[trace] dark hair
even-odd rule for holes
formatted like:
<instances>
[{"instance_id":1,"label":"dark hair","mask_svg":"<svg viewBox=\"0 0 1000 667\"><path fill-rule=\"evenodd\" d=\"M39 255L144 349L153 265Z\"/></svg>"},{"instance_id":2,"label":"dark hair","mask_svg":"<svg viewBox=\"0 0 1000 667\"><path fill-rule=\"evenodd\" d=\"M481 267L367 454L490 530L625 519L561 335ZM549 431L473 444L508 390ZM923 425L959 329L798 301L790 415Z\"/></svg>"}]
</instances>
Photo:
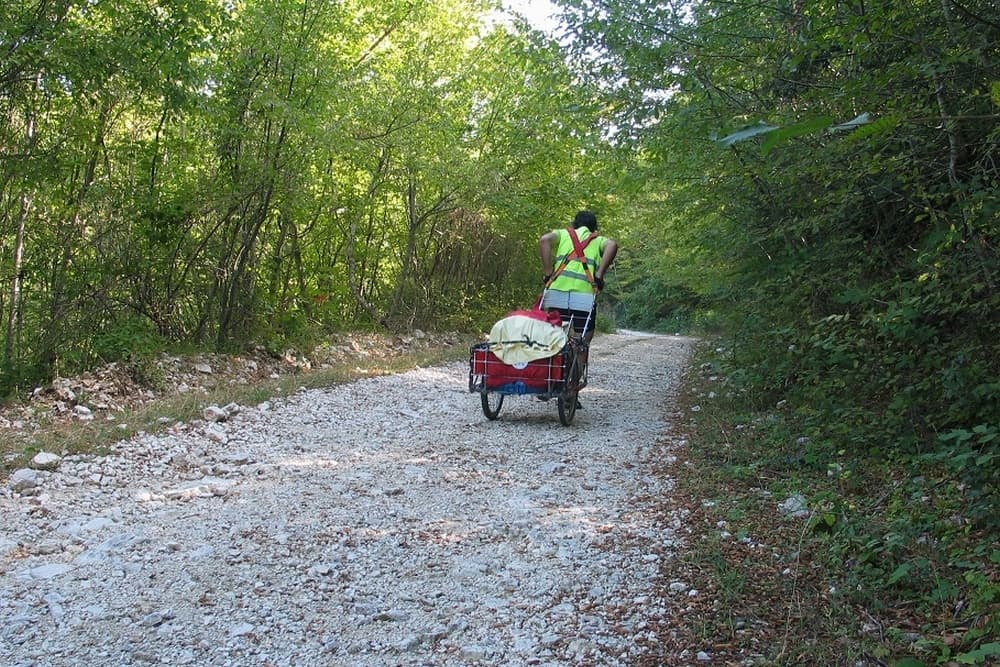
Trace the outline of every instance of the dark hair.
<instances>
[{"instance_id":1,"label":"dark hair","mask_svg":"<svg viewBox=\"0 0 1000 667\"><path fill-rule=\"evenodd\" d=\"M574 220L574 227L579 227L583 226L588 228L592 232L597 232L598 226L596 215L592 212L587 210L582 210L577 213Z\"/></svg>"}]
</instances>

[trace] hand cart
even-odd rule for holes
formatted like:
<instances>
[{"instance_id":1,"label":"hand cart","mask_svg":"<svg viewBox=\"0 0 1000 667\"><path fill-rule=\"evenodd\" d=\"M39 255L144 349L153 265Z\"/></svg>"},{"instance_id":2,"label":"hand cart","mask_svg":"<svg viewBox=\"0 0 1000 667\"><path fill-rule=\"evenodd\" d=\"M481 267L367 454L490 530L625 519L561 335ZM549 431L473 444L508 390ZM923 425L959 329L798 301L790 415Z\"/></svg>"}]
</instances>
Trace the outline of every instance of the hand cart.
<instances>
[{"instance_id":1,"label":"hand cart","mask_svg":"<svg viewBox=\"0 0 1000 667\"><path fill-rule=\"evenodd\" d=\"M506 395L532 395L544 401L556 397L560 422L566 427L572 423L578 404L577 395L587 384L587 365L589 342L573 335L571 326L568 341L556 355L513 365L506 364L490 351L490 342L479 343L470 348L469 390L480 394L483 413L490 420L497 420ZM545 286L534 307L535 310L542 310L548 288L573 259L581 261L584 273L593 290L591 298L595 299L599 290L586 260L584 248L598 236L592 235L582 244L571 226L567 230L573 243L573 252L566 254L553 272L545 277ZM588 328L594 308L592 301L583 331Z\"/></svg>"},{"instance_id":2,"label":"hand cart","mask_svg":"<svg viewBox=\"0 0 1000 667\"><path fill-rule=\"evenodd\" d=\"M497 420L506 395L530 395L543 400L557 398L558 413L561 424L567 427L571 424L577 408L577 394L587 383L587 370L586 363L588 343L575 337L570 337L566 345L554 356L514 365L505 364L490 351L490 344L486 342L475 344L470 349L469 391L480 393L483 413L490 420Z\"/></svg>"}]
</instances>

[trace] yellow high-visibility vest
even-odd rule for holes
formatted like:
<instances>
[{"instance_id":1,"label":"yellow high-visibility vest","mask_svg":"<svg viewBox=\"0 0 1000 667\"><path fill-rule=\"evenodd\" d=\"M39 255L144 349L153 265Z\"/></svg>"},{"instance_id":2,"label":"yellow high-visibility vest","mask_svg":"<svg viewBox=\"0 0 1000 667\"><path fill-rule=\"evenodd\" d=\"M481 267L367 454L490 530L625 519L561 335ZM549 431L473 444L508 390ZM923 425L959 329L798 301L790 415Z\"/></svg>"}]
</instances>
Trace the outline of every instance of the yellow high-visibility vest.
<instances>
[{"instance_id":1,"label":"yellow high-visibility vest","mask_svg":"<svg viewBox=\"0 0 1000 667\"><path fill-rule=\"evenodd\" d=\"M594 288L588 280L583 262L574 258L549 286L549 289L571 292L592 292ZM584 253L591 277L595 275L607 238L598 236L584 248ZM557 229L559 242L554 261L556 267L560 266L567 257L574 254L574 246L569 233L566 229ZM588 228L583 226L575 229L579 242L584 243L592 234Z\"/></svg>"}]
</instances>

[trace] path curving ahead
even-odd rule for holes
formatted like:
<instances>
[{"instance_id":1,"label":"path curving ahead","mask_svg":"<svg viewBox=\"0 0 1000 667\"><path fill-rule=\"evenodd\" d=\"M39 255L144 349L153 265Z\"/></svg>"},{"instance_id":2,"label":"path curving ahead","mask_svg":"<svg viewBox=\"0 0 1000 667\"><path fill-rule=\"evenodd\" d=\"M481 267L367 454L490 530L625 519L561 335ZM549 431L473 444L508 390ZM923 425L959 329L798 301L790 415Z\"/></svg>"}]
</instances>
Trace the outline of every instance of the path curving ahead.
<instances>
[{"instance_id":1,"label":"path curving ahead","mask_svg":"<svg viewBox=\"0 0 1000 667\"><path fill-rule=\"evenodd\" d=\"M670 481L652 472L671 453L667 429L681 372L692 347L690 339L627 333L599 336L592 346L590 383L571 427L560 426L555 403L508 396L498 421L486 421L477 395L467 392L467 364L452 364L312 391L255 407L243 407L223 423L180 425L172 433L123 441L106 457L66 457L53 472L38 471L35 486L16 493L9 479L0 484L0 666L108 665L401 666L635 665L648 655L657 625L670 615L670 603L655 594L653 583L664 560L679 547L683 524L656 511L656 497L670 493Z\"/></svg>"}]
</instances>

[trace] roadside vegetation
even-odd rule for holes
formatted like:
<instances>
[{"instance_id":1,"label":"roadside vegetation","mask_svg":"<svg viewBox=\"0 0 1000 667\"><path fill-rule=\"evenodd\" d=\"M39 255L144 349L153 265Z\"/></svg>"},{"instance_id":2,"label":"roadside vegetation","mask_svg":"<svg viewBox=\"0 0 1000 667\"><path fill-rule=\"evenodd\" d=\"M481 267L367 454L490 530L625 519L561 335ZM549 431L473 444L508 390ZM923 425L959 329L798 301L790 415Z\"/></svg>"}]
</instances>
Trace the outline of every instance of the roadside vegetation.
<instances>
[{"instance_id":1,"label":"roadside vegetation","mask_svg":"<svg viewBox=\"0 0 1000 667\"><path fill-rule=\"evenodd\" d=\"M649 6L611 0L600 3L566 1L567 12L580 31L579 53L590 53L595 78L618 76L608 95L619 103L619 124L636 132L636 171L643 173L626 214L631 221L617 294L628 320L663 331L700 331L711 342L698 363L714 380L691 376L691 472L679 482L693 497L716 502L699 510L711 531L694 555L728 602L705 627L733 622L729 609L741 609L744 635L758 614L769 626L756 650L775 664L893 665L992 664L1000 660L1000 463L1000 168L1000 31L990 2L933 0L905 3L659 3ZM718 540L717 521L728 521L768 547L762 559ZM808 520L785 520L776 506L797 495L808 508Z\"/></svg>"},{"instance_id":2,"label":"roadside vegetation","mask_svg":"<svg viewBox=\"0 0 1000 667\"><path fill-rule=\"evenodd\" d=\"M704 604L681 616L679 633L668 642L677 650L701 648L730 665L749 658L757 665L979 665L994 664L1000 655L1000 619L997 615L1000 551L989 523L971 517L966 485L953 468L883 455L871 455L845 466L845 458L811 438L790 402L753 406L744 384L734 378L730 349L705 342L687 379L681 409L686 418L676 427L688 439L679 462L673 467L677 494L668 500L670 509L685 508L693 534L678 562L665 566L673 578L683 575L704 591Z\"/></svg>"}]
</instances>

